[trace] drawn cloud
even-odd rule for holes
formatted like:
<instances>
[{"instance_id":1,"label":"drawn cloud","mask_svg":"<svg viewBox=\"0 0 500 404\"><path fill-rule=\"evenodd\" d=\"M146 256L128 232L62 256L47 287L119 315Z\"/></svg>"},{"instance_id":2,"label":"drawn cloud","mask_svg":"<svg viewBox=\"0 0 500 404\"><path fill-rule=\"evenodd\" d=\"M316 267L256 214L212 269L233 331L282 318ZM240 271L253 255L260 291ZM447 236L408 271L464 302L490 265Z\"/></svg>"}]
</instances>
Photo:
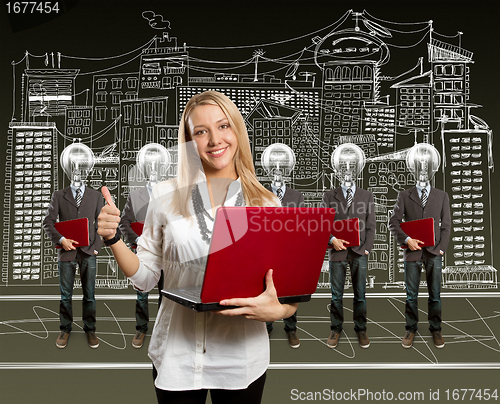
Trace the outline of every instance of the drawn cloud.
<instances>
[{"instance_id":1,"label":"drawn cloud","mask_svg":"<svg viewBox=\"0 0 500 404\"><path fill-rule=\"evenodd\" d=\"M150 27L154 28L155 29L170 29L170 23L168 20L164 20L163 16L159 14L157 14L152 11L143 11L142 15L144 19L148 20Z\"/></svg>"}]
</instances>

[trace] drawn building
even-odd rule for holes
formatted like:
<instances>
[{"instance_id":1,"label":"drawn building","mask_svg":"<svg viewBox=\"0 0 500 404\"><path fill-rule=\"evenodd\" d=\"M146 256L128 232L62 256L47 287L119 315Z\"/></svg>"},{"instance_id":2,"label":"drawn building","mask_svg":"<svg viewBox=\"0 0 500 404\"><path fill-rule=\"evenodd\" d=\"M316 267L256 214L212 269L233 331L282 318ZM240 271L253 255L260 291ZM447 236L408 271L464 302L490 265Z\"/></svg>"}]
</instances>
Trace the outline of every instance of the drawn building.
<instances>
[{"instance_id":1,"label":"drawn building","mask_svg":"<svg viewBox=\"0 0 500 404\"><path fill-rule=\"evenodd\" d=\"M134 72L130 73L110 73L97 75L93 75L92 101L93 109L93 134L99 133L113 126L120 117L120 101L125 100L133 100L137 98L138 88L138 73Z\"/></svg>"},{"instance_id":2,"label":"drawn building","mask_svg":"<svg viewBox=\"0 0 500 404\"><path fill-rule=\"evenodd\" d=\"M185 47L177 47L177 38L173 37L169 37L168 33L164 33L163 37L159 41L159 47L143 49L140 60L139 73L139 97L144 98L161 97L172 101L168 106L167 114L168 118L168 124L178 124L180 116L177 115L174 101L177 87L187 85L188 81L189 73L188 53Z\"/></svg>"},{"instance_id":3,"label":"drawn building","mask_svg":"<svg viewBox=\"0 0 500 404\"><path fill-rule=\"evenodd\" d=\"M4 206L6 210L4 218L3 248L2 259L2 273L1 284L17 285L21 284L36 285L58 284L58 267L57 260L51 240L47 238L43 229L43 222L52 194L58 187L57 171L58 173L57 130L53 122L44 123L38 122L10 122L8 138L12 148L8 149L5 171L5 183Z\"/></svg>"},{"instance_id":4,"label":"drawn building","mask_svg":"<svg viewBox=\"0 0 500 404\"><path fill-rule=\"evenodd\" d=\"M88 106L66 106L66 111L65 132L67 136L85 138L90 137L92 130L92 107Z\"/></svg>"},{"instance_id":5,"label":"drawn building","mask_svg":"<svg viewBox=\"0 0 500 404\"><path fill-rule=\"evenodd\" d=\"M469 64L474 62L472 60L473 53L462 48L439 41L433 38L428 45L429 60L431 64L433 75L433 116L436 128L440 122L454 123L458 129L466 129L468 118L467 114L468 110L467 106L470 94L469 81Z\"/></svg>"},{"instance_id":6,"label":"drawn building","mask_svg":"<svg viewBox=\"0 0 500 404\"><path fill-rule=\"evenodd\" d=\"M416 139L416 136L420 136L417 141L432 144L434 140L431 135L433 130L432 119L432 105L431 100L432 80L432 76L431 72L426 72L395 84L390 87L396 89L396 132L411 135L411 140Z\"/></svg>"},{"instance_id":7,"label":"drawn building","mask_svg":"<svg viewBox=\"0 0 500 404\"><path fill-rule=\"evenodd\" d=\"M261 100L249 114L246 119L249 135L252 140L252 146L256 170L257 178L262 182L268 182L269 180L264 169L261 165L261 160L262 152L270 145L274 143L283 143L292 148L293 138L294 133L293 128L294 124L301 112L298 110L273 102L266 100ZM293 183L293 178L285 179L287 183Z\"/></svg>"},{"instance_id":8,"label":"drawn building","mask_svg":"<svg viewBox=\"0 0 500 404\"><path fill-rule=\"evenodd\" d=\"M26 100L22 105L27 107L23 112L23 119L26 123L35 121L37 117L54 121L59 117L64 116L67 107L74 105L75 87L75 79L79 72L79 69L25 69L26 85Z\"/></svg>"},{"instance_id":9,"label":"drawn building","mask_svg":"<svg viewBox=\"0 0 500 404\"><path fill-rule=\"evenodd\" d=\"M381 155L396 150L396 131L395 127L396 109L396 105L387 105L380 103L365 102L363 112L362 120L364 127L364 133L368 135L371 134L375 135L375 141L377 144L378 151Z\"/></svg>"},{"instance_id":10,"label":"drawn building","mask_svg":"<svg viewBox=\"0 0 500 404\"><path fill-rule=\"evenodd\" d=\"M490 173L492 166L491 131L483 129L473 129L457 130L443 130L444 156L443 160L446 167L444 174L444 187L450 198L452 222L450 243L445 260L446 267L443 272L443 288L462 289L478 289L497 288L497 271L493 266L493 251L491 209L491 190Z\"/></svg>"}]
</instances>

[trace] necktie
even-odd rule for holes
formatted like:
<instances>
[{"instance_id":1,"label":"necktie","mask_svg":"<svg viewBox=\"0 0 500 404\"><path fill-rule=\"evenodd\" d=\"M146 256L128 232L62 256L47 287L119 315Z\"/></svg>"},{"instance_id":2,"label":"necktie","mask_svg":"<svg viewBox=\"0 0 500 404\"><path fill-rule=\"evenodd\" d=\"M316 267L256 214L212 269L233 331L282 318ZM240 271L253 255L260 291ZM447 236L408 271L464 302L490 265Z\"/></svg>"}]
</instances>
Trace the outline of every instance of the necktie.
<instances>
[{"instance_id":1,"label":"necktie","mask_svg":"<svg viewBox=\"0 0 500 404\"><path fill-rule=\"evenodd\" d=\"M77 207L79 207L82 199L81 190L79 189L76 190L76 195L75 199Z\"/></svg>"},{"instance_id":2,"label":"necktie","mask_svg":"<svg viewBox=\"0 0 500 404\"><path fill-rule=\"evenodd\" d=\"M278 188L276 191L276 193L280 201L284 200L283 199L283 192L281 188Z\"/></svg>"},{"instance_id":3,"label":"necktie","mask_svg":"<svg viewBox=\"0 0 500 404\"><path fill-rule=\"evenodd\" d=\"M350 207L353 199L352 193L352 189L350 188L348 188L347 191L347 198L346 196L347 208L349 208Z\"/></svg>"},{"instance_id":4,"label":"necktie","mask_svg":"<svg viewBox=\"0 0 500 404\"><path fill-rule=\"evenodd\" d=\"M427 190L424 188L423 190L422 188L421 200L422 206L425 207L428 197L427 194Z\"/></svg>"}]
</instances>

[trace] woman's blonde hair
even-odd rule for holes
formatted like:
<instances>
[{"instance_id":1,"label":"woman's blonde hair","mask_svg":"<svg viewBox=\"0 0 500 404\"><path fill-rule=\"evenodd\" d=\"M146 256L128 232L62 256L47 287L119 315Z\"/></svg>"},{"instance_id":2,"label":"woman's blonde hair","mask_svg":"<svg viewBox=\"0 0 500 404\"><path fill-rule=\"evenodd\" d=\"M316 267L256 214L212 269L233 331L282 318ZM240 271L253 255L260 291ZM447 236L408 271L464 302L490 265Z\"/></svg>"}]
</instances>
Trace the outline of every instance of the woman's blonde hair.
<instances>
[{"instance_id":1,"label":"woman's blonde hair","mask_svg":"<svg viewBox=\"0 0 500 404\"><path fill-rule=\"evenodd\" d=\"M172 202L175 212L185 217L190 217L188 203L191 192L201 166L200 158L196 150L192 136L189 131L188 120L191 113L196 107L203 105L216 105L220 107L226 116L233 131L237 137L238 145L234 158L236 172L240 179L246 206L263 206L271 204L276 204L274 194L262 186L256 177L247 130L242 115L234 103L224 94L214 91L207 91L193 96L186 105L180 121L178 136L178 170L176 192Z\"/></svg>"}]
</instances>

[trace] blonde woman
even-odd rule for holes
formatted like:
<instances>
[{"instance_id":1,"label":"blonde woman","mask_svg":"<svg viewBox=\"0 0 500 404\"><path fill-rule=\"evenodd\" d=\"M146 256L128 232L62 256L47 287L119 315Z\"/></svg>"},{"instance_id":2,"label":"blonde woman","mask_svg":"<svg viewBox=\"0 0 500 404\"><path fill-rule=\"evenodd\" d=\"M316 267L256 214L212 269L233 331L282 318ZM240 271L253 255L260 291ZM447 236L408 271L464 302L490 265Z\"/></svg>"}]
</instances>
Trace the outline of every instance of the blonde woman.
<instances>
[{"instance_id":1,"label":"blonde woman","mask_svg":"<svg viewBox=\"0 0 500 404\"><path fill-rule=\"evenodd\" d=\"M209 91L194 96L186 105L179 127L178 177L154 186L143 232L136 254L130 251L119 237L117 227L120 220L119 211L114 205L107 189L103 186L103 194L107 202L99 217L99 233L111 248L119 267L139 291L149 291L156 285L162 268L165 274L165 287L181 287L198 285L202 282L215 211L218 206L279 206L279 200L259 183L255 175L248 136L242 116L232 101L219 92ZM223 305L234 305L240 308L211 313L198 313L171 301L162 301L149 346L149 355L152 361L158 403L204 403L209 389L213 403L260 403L269 361L269 345L265 322L289 317L297 310L297 304L283 305L278 302L272 279L272 271L268 271L266 278L266 291L257 297L248 299L232 299L219 302Z\"/></svg>"}]
</instances>

